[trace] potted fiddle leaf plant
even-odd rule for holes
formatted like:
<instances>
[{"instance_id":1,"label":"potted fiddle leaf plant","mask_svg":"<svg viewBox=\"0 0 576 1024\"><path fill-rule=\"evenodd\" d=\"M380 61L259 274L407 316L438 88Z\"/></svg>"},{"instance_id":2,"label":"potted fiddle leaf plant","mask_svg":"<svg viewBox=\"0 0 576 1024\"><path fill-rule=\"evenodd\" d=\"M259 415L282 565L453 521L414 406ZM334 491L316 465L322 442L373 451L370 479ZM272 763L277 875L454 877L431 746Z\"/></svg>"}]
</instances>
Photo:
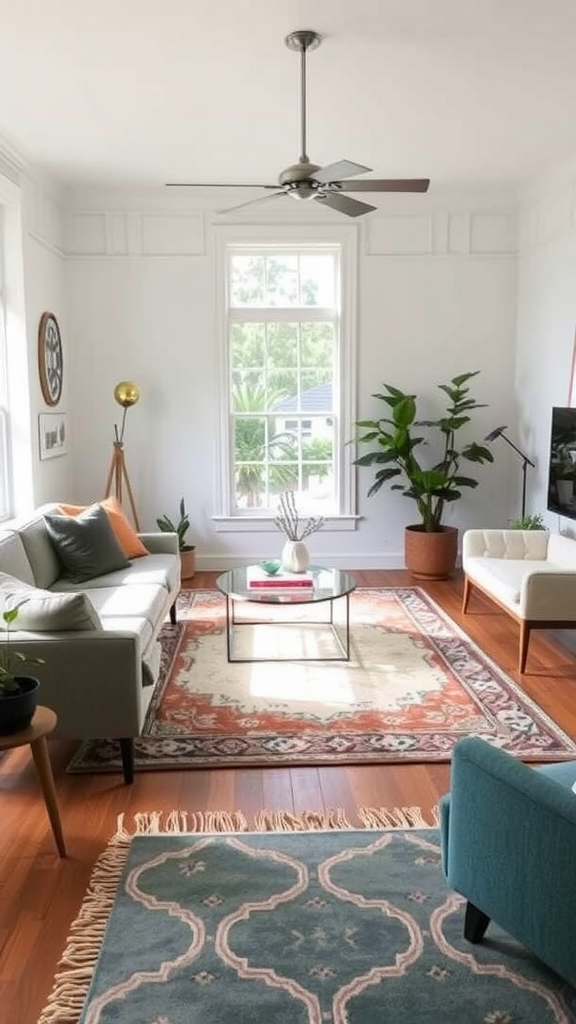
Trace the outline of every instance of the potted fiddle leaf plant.
<instances>
[{"instance_id":1,"label":"potted fiddle leaf plant","mask_svg":"<svg viewBox=\"0 0 576 1024\"><path fill-rule=\"evenodd\" d=\"M194 577L195 573L195 546L187 542L186 538L190 525L190 520L185 505L185 499L182 497L179 507L179 520L173 519L166 515L161 516L156 520L158 528L163 532L173 532L177 534L179 546L181 565L181 579L188 579Z\"/></svg>"},{"instance_id":2,"label":"potted fiddle leaf plant","mask_svg":"<svg viewBox=\"0 0 576 1024\"><path fill-rule=\"evenodd\" d=\"M353 460L356 466L375 468L375 477L367 496L375 494L384 484L392 481L391 490L398 490L415 503L420 522L405 527L405 563L413 577L424 579L443 579L451 575L456 564L458 533L457 528L444 525L443 518L447 506L461 498L464 490L478 487L478 481L462 472L461 465L463 461L480 464L494 462L492 452L484 445L469 439L458 445L457 435L471 420L470 413L484 406L470 394L469 382L479 371L456 375L448 383L437 385L445 395L446 409L436 420L418 419L417 395L406 393L390 384L383 384L384 391L373 395L385 404L385 415L375 420L358 420L355 425L361 431L355 439L356 445L369 446L369 451Z\"/></svg>"},{"instance_id":3,"label":"potted fiddle leaf plant","mask_svg":"<svg viewBox=\"0 0 576 1024\"><path fill-rule=\"evenodd\" d=\"M0 735L9 735L26 728L29 724L36 709L40 682L37 678L22 674L21 669L30 664L44 664L43 659L29 657L23 653L15 650L11 641L11 626L17 621L20 605L25 602L21 602L16 607L2 611L2 617L5 626L6 636L4 645L0 647Z\"/></svg>"}]
</instances>

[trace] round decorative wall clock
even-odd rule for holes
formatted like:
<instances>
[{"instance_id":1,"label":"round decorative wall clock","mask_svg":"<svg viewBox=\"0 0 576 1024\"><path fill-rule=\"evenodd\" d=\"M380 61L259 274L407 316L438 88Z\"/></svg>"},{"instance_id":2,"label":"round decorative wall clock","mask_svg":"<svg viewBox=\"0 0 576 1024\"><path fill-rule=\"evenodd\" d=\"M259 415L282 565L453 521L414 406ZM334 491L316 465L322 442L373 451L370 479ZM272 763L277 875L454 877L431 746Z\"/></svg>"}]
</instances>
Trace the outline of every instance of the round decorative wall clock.
<instances>
[{"instance_id":1,"label":"round decorative wall clock","mask_svg":"<svg viewBox=\"0 0 576 1024\"><path fill-rule=\"evenodd\" d=\"M44 312L40 320L38 338L38 356L40 383L43 397L47 405L56 406L61 397L63 381L63 353L59 327L55 314L48 312Z\"/></svg>"}]
</instances>

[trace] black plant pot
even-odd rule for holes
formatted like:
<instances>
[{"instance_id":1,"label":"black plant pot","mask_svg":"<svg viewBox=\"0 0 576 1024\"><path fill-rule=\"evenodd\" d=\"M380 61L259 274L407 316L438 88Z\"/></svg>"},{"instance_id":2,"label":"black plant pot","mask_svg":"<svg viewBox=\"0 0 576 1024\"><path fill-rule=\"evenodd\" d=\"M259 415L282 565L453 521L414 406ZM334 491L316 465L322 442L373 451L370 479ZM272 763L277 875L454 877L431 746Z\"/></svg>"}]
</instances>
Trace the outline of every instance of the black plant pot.
<instances>
[{"instance_id":1,"label":"black plant pot","mask_svg":"<svg viewBox=\"0 0 576 1024\"><path fill-rule=\"evenodd\" d=\"M24 729L29 725L37 706L39 682L38 678L23 676L15 677L19 689L8 693L3 692L0 696L0 735L9 735Z\"/></svg>"}]
</instances>

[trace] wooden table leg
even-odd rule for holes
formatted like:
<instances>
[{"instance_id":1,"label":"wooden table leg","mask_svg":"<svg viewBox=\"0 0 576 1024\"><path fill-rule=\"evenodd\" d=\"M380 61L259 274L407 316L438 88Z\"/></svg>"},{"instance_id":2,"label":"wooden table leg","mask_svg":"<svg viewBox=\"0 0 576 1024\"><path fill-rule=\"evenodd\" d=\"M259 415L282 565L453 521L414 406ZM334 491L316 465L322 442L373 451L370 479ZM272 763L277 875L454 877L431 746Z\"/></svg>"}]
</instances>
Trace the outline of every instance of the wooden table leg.
<instances>
[{"instance_id":1,"label":"wooden table leg","mask_svg":"<svg viewBox=\"0 0 576 1024\"><path fill-rule=\"evenodd\" d=\"M40 781L48 814L56 844L61 857L66 857L66 851L59 813L52 769L46 737L42 736L30 743L31 748Z\"/></svg>"}]
</instances>

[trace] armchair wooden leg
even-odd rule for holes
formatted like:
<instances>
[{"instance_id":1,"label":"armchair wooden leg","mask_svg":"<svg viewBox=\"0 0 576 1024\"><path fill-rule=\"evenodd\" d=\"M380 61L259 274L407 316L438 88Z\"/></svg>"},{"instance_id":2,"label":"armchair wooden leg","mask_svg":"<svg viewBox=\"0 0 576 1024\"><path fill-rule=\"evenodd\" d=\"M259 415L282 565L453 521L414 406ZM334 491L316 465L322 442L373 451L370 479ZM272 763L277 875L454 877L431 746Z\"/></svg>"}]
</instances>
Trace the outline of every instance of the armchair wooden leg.
<instances>
[{"instance_id":1,"label":"armchair wooden leg","mask_svg":"<svg viewBox=\"0 0 576 1024\"><path fill-rule=\"evenodd\" d=\"M472 588L470 580L466 575L464 581L464 586L462 606L462 614L466 613L469 600Z\"/></svg>"},{"instance_id":2,"label":"armchair wooden leg","mask_svg":"<svg viewBox=\"0 0 576 1024\"><path fill-rule=\"evenodd\" d=\"M473 904L468 901L466 907L465 916L464 933L465 939L472 943L477 943L481 941L486 931L490 918Z\"/></svg>"},{"instance_id":3,"label":"armchair wooden leg","mask_svg":"<svg viewBox=\"0 0 576 1024\"><path fill-rule=\"evenodd\" d=\"M130 737L124 738L119 739L120 745L124 778L125 784L131 784L134 780L134 739Z\"/></svg>"},{"instance_id":4,"label":"armchair wooden leg","mask_svg":"<svg viewBox=\"0 0 576 1024\"><path fill-rule=\"evenodd\" d=\"M175 625L177 621L176 612L176 601L174 601L174 602L170 608L170 620L171 624Z\"/></svg>"},{"instance_id":5,"label":"armchair wooden leg","mask_svg":"<svg viewBox=\"0 0 576 1024\"><path fill-rule=\"evenodd\" d=\"M524 619L520 624L519 653L519 672L524 673L527 659L528 649L531 631L531 624Z\"/></svg>"}]
</instances>

